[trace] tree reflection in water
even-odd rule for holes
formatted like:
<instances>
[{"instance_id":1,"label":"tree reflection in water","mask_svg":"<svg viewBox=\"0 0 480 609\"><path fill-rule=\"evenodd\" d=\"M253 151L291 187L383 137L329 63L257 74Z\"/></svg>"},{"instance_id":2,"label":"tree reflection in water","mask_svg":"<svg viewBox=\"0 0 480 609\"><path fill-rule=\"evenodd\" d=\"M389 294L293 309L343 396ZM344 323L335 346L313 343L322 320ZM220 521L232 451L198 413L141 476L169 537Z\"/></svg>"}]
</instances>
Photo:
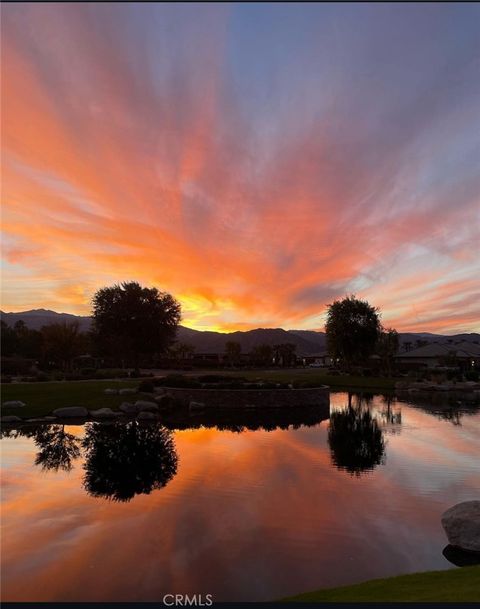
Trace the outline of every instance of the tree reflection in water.
<instances>
[{"instance_id":1,"label":"tree reflection in water","mask_svg":"<svg viewBox=\"0 0 480 609\"><path fill-rule=\"evenodd\" d=\"M364 408L364 404L368 405L369 400L363 400L357 395L356 404L352 404L352 395L349 394L348 406L342 410L331 413L328 434L328 439L333 463L340 469L348 472L352 475L359 476L364 472L373 469L384 462L385 446L382 430L368 408Z\"/></svg>"},{"instance_id":2,"label":"tree reflection in water","mask_svg":"<svg viewBox=\"0 0 480 609\"><path fill-rule=\"evenodd\" d=\"M135 421L125 423L91 423L86 425L85 435L82 444L85 452L84 475L84 487L89 494L96 497L103 497L116 501L128 501L138 494L146 494L163 487L176 475L178 459L172 433L158 425L143 425Z\"/></svg>"},{"instance_id":3,"label":"tree reflection in water","mask_svg":"<svg viewBox=\"0 0 480 609\"><path fill-rule=\"evenodd\" d=\"M72 434L66 432L63 425L52 425L38 428L33 436L34 441L39 450L36 456L35 464L41 466L45 470L57 470L70 471L72 468L72 462L80 456L79 438Z\"/></svg>"}]
</instances>

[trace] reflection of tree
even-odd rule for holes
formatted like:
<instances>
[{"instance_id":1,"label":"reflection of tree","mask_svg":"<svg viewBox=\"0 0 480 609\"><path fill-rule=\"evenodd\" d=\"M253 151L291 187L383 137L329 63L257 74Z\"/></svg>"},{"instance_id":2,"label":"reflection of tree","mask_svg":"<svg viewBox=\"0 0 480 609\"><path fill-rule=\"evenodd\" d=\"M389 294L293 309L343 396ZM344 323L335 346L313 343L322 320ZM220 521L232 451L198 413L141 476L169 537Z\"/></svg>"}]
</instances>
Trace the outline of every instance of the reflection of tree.
<instances>
[{"instance_id":1,"label":"reflection of tree","mask_svg":"<svg viewBox=\"0 0 480 609\"><path fill-rule=\"evenodd\" d=\"M344 410L331 413L328 437L333 463L340 469L344 469L352 474L359 476L363 471L372 469L383 462L384 457L385 445L382 432L375 418L373 418L369 410L363 410L360 403L354 408L349 395L349 404Z\"/></svg>"},{"instance_id":2,"label":"reflection of tree","mask_svg":"<svg viewBox=\"0 0 480 609\"><path fill-rule=\"evenodd\" d=\"M60 470L69 471L72 469L72 461L78 458L80 454L79 440L75 435L65 432L64 425L53 425L51 426L43 426L37 430L33 437L36 446L40 449L36 456L35 464L40 465L43 469L56 471Z\"/></svg>"},{"instance_id":3,"label":"reflection of tree","mask_svg":"<svg viewBox=\"0 0 480 609\"><path fill-rule=\"evenodd\" d=\"M40 465L43 469L56 471L60 470L69 471L72 469L72 461L81 456L80 447L80 440L72 434L66 432L63 425L33 425L28 427L13 429L2 429L2 437L15 438L23 437L32 438L39 451L36 455L35 464Z\"/></svg>"},{"instance_id":4,"label":"reflection of tree","mask_svg":"<svg viewBox=\"0 0 480 609\"><path fill-rule=\"evenodd\" d=\"M380 414L385 423L389 425L401 425L402 419L401 410L399 409L394 410L392 407L392 403L395 401L391 395L384 395L383 398L384 406L381 411Z\"/></svg>"},{"instance_id":5,"label":"reflection of tree","mask_svg":"<svg viewBox=\"0 0 480 609\"><path fill-rule=\"evenodd\" d=\"M137 494L148 494L153 490L162 488L175 476L177 469L177 456L172 434L164 428L157 425L143 426L135 421L125 423L105 424L99 423L87 424L83 444L85 451L85 468L84 486L88 493L97 497L105 497L117 501L129 501Z\"/></svg>"},{"instance_id":6,"label":"reflection of tree","mask_svg":"<svg viewBox=\"0 0 480 609\"><path fill-rule=\"evenodd\" d=\"M163 423L169 429L193 429L202 427L209 428L215 428L221 431L230 431L239 433L251 430L273 431L277 429L286 430L290 428L298 429L303 426L311 427L316 425L329 418L329 406L323 407L309 407L254 409L248 409L244 407L232 408L208 408L204 411L192 414L186 417L184 412L173 412L165 413Z\"/></svg>"}]
</instances>

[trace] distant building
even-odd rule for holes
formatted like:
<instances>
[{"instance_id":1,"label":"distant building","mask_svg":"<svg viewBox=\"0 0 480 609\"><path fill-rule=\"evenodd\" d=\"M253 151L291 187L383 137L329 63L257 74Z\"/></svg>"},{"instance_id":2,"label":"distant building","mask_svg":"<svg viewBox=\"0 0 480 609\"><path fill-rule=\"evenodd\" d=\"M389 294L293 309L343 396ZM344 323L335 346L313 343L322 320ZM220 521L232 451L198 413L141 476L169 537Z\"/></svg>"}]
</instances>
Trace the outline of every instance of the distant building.
<instances>
[{"instance_id":1,"label":"distant building","mask_svg":"<svg viewBox=\"0 0 480 609\"><path fill-rule=\"evenodd\" d=\"M463 341L455 344L449 343L433 343L402 353L396 354L395 359L400 368L414 369L423 368L448 367L459 367L463 369L474 369L480 367L480 345Z\"/></svg>"},{"instance_id":2,"label":"distant building","mask_svg":"<svg viewBox=\"0 0 480 609\"><path fill-rule=\"evenodd\" d=\"M303 365L308 366L328 367L333 365L333 360L330 356L326 351L316 353L300 355L298 357Z\"/></svg>"}]
</instances>

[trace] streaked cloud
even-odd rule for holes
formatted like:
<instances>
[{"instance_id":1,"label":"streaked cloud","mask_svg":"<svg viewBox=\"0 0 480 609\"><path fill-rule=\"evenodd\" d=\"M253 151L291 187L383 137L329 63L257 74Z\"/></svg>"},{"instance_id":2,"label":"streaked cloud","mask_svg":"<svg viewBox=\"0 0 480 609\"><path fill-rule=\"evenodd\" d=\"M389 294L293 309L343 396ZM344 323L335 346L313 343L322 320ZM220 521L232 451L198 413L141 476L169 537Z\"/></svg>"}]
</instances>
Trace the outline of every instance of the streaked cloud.
<instances>
[{"instance_id":1,"label":"streaked cloud","mask_svg":"<svg viewBox=\"0 0 480 609\"><path fill-rule=\"evenodd\" d=\"M263 326L322 328L325 305L346 292L356 292L382 308L384 322L400 329L450 332L479 329L480 149L480 9L474 5L194 5L116 4L110 5L24 4L4 6L2 25L3 265L3 308L12 311L36 305L85 314L95 288L130 278L166 289L182 299L186 324L198 328L227 329Z\"/></svg>"}]
</instances>

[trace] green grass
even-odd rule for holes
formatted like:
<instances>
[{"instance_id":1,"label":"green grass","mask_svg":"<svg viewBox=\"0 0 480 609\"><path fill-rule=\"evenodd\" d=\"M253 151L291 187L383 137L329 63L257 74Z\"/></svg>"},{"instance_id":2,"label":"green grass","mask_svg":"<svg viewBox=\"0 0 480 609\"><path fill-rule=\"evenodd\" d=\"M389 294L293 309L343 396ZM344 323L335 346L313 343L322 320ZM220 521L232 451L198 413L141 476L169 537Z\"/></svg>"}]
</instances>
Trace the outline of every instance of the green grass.
<instances>
[{"instance_id":1,"label":"green grass","mask_svg":"<svg viewBox=\"0 0 480 609\"><path fill-rule=\"evenodd\" d=\"M71 406L84 406L90 409L105 407L116 408L124 401L130 401L133 396L127 395L105 395L104 390L108 388L124 388L137 387L140 381L136 380L95 381L72 381L35 383L1 384L1 402L13 400L21 400L27 405L22 408L2 408L1 416L13 414L25 418L44 416L49 414L56 408Z\"/></svg>"},{"instance_id":2,"label":"green grass","mask_svg":"<svg viewBox=\"0 0 480 609\"><path fill-rule=\"evenodd\" d=\"M104 395L104 388L138 387L140 380L91 380L87 381L73 381L57 382L1 384L1 402L13 400L21 400L27 405L23 408L2 408L1 416L14 414L23 418L28 418L48 415L56 408L68 406L84 406L90 409L105 407L116 408L124 401L129 401L130 396ZM222 373L234 377L246 377L250 380L259 379L277 382L305 382L309 384L324 384L338 390L390 390L394 388L394 379L363 377L329 376L327 370L315 369L286 369L269 371L261 370L235 371L222 371ZM198 374L206 373L199 370Z\"/></svg>"},{"instance_id":3,"label":"green grass","mask_svg":"<svg viewBox=\"0 0 480 609\"><path fill-rule=\"evenodd\" d=\"M260 370L253 370L233 372L222 371L222 374L226 374L234 376L243 376L251 380L258 379L275 381L276 382L300 382L324 384L336 389L343 389L347 390L362 389L394 390L396 379L376 377L346 376L342 375L329 375L327 369L308 369Z\"/></svg>"},{"instance_id":4,"label":"green grass","mask_svg":"<svg viewBox=\"0 0 480 609\"><path fill-rule=\"evenodd\" d=\"M287 602L433 602L475 602L480 600L480 566L471 566L442 571L432 571L368 581L360 584L321 590L306 593L284 599Z\"/></svg>"}]
</instances>

